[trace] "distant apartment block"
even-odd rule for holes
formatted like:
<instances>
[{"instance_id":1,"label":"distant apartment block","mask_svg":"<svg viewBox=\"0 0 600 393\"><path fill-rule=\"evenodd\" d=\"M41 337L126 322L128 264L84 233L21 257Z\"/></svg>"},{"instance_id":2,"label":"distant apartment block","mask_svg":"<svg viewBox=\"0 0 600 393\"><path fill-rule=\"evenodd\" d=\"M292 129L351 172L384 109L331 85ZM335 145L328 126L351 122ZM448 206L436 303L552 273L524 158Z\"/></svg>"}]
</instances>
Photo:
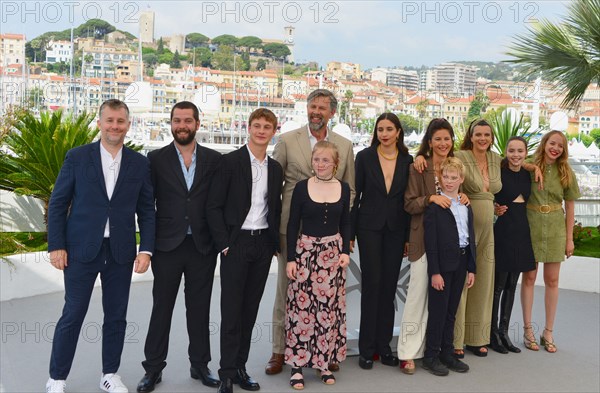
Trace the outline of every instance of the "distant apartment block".
<instances>
[{"instance_id":1,"label":"distant apartment block","mask_svg":"<svg viewBox=\"0 0 600 393\"><path fill-rule=\"evenodd\" d=\"M26 39L24 34L15 34L7 33L5 34L0 34L0 66L5 66L11 64L25 64L25 47Z\"/></svg>"},{"instance_id":2,"label":"distant apartment block","mask_svg":"<svg viewBox=\"0 0 600 393\"><path fill-rule=\"evenodd\" d=\"M142 43L154 43L154 29L155 13L152 11L142 11L139 16L140 38Z\"/></svg>"},{"instance_id":3,"label":"distant apartment block","mask_svg":"<svg viewBox=\"0 0 600 393\"><path fill-rule=\"evenodd\" d=\"M419 88L419 74L415 71L411 71L394 68L376 68L371 71L371 80L383 83L389 86L402 88L413 91L417 91Z\"/></svg>"},{"instance_id":4,"label":"distant apartment block","mask_svg":"<svg viewBox=\"0 0 600 393\"><path fill-rule=\"evenodd\" d=\"M476 81L476 75L477 67L456 63L444 63L434 67L434 74L436 90L445 94L455 94L467 96L475 93Z\"/></svg>"},{"instance_id":5,"label":"distant apartment block","mask_svg":"<svg viewBox=\"0 0 600 393\"><path fill-rule=\"evenodd\" d=\"M51 64L63 62L68 63L71 61L71 55L73 48L73 44L69 41L49 41L48 48L46 52L46 63Z\"/></svg>"}]
</instances>

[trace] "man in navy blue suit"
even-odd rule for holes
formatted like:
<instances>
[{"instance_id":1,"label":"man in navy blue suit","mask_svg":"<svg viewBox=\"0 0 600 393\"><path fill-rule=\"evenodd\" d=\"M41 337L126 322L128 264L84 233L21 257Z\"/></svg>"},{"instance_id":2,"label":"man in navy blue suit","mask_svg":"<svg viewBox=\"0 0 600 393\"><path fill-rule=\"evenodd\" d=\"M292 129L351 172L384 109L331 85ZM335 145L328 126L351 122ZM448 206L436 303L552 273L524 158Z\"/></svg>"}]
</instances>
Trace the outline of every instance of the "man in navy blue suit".
<instances>
[{"instance_id":1,"label":"man in navy blue suit","mask_svg":"<svg viewBox=\"0 0 600 393\"><path fill-rule=\"evenodd\" d=\"M64 271L65 304L54 335L50 366L50 377L46 386L46 393L64 392L67 377L72 364L82 324L86 314L96 278L100 274L102 285L102 298L104 313L102 336L102 357L103 369L99 387L106 392L128 392L117 373L125 338L126 317L132 270L143 274L148 268L154 247L155 225L155 213L149 161L142 155L123 146L130 124L128 106L119 100L111 99L101 105L97 124L101 134L100 141L72 149L67 154L51 195L48 217L48 248L51 264L56 268ZM136 254L136 213L140 232L140 252Z\"/></svg>"}]
</instances>

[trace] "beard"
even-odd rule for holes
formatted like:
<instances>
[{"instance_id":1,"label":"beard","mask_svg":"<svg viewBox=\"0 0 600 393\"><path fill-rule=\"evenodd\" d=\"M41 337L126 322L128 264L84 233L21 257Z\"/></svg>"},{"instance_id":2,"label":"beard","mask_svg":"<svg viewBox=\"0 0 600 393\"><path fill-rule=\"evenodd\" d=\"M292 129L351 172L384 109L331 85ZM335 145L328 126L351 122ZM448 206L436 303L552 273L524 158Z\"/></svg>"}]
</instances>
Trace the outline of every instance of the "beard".
<instances>
[{"instance_id":1,"label":"beard","mask_svg":"<svg viewBox=\"0 0 600 393\"><path fill-rule=\"evenodd\" d=\"M323 128L326 124L325 119L321 118L319 122L317 123L315 123L310 120L313 120L309 118L309 120L308 125L310 130L314 132L317 132Z\"/></svg>"},{"instance_id":2,"label":"beard","mask_svg":"<svg viewBox=\"0 0 600 393\"><path fill-rule=\"evenodd\" d=\"M179 134L179 130L175 130L171 132L174 138L174 139L178 144L183 145L188 145L194 141L196 135L196 131L182 130L180 131L185 131L188 133L186 134Z\"/></svg>"}]
</instances>

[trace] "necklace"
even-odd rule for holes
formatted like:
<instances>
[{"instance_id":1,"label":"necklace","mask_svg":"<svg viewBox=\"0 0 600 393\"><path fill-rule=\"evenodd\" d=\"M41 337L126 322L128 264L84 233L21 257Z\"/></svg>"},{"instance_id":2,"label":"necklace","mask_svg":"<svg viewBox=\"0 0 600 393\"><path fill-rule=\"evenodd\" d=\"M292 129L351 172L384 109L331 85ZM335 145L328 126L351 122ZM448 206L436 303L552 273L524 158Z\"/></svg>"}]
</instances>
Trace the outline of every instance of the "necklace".
<instances>
[{"instance_id":1,"label":"necklace","mask_svg":"<svg viewBox=\"0 0 600 393\"><path fill-rule=\"evenodd\" d=\"M381 145L380 144L377 148L378 153L385 159L390 161L394 160L398 157L399 151L397 148L393 157L386 156L382 151L381 149Z\"/></svg>"},{"instance_id":2,"label":"necklace","mask_svg":"<svg viewBox=\"0 0 600 393\"><path fill-rule=\"evenodd\" d=\"M318 181L317 180L325 182L327 182L331 181L334 177L333 173L329 178L322 178L315 174L315 176L316 180L314 181Z\"/></svg>"}]
</instances>

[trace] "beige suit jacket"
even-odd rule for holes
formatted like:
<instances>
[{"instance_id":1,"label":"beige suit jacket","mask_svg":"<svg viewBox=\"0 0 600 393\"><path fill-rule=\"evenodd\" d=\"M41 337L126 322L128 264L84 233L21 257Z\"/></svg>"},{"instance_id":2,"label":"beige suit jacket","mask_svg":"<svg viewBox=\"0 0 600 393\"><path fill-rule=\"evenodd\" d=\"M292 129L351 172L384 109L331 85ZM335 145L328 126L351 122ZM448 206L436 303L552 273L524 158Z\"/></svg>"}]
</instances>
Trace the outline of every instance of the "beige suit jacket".
<instances>
[{"instance_id":1,"label":"beige suit jacket","mask_svg":"<svg viewBox=\"0 0 600 393\"><path fill-rule=\"evenodd\" d=\"M274 149L273 158L281 164L284 172L284 182L282 192L282 209L280 229L280 234L286 234L289 217L291 201L293 190L297 182L309 178L313 176L311 162L312 149L310 143L308 135L308 127L304 126L298 129L290 131L281 135ZM340 156L340 160L337 172L335 176L338 180L343 181L349 184L351 192L351 201L354 201L355 187L355 177L354 156L352 142L338 134L337 134L328 129L327 140L337 145Z\"/></svg>"}]
</instances>

